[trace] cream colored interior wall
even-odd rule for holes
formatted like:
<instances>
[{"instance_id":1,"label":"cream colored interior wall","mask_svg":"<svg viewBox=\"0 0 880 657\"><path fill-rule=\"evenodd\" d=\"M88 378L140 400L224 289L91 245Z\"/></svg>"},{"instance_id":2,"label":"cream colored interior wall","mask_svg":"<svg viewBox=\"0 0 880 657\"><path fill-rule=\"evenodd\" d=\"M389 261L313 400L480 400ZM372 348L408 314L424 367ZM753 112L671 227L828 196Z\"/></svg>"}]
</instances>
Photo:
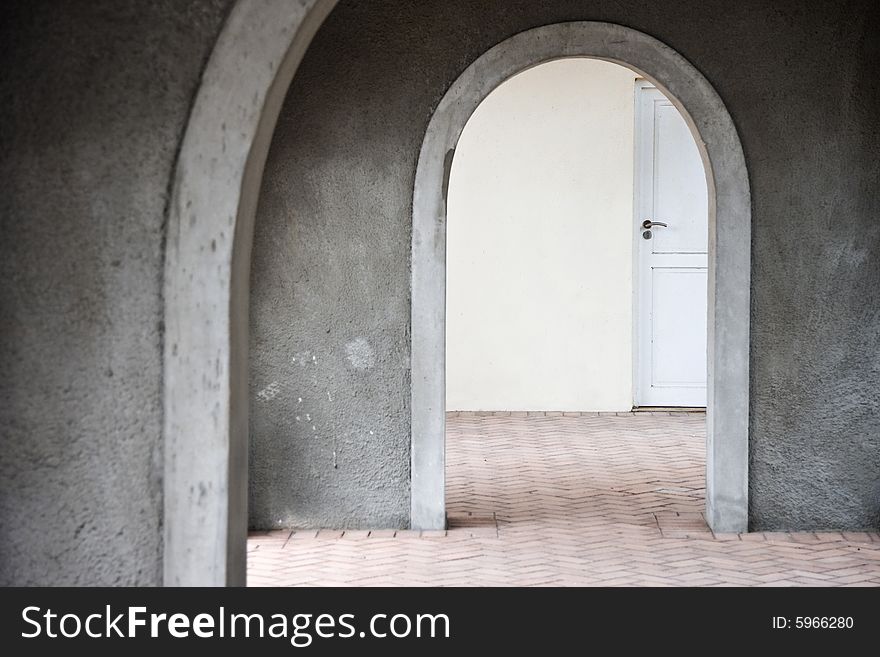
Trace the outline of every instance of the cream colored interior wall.
<instances>
[{"instance_id":1,"label":"cream colored interior wall","mask_svg":"<svg viewBox=\"0 0 880 657\"><path fill-rule=\"evenodd\" d=\"M632 403L632 295L634 72L615 64L591 59L566 59L537 66L506 81L483 102L467 124L456 149L449 186L447 245L447 409L452 410L523 410L602 411L630 410Z\"/></svg>"}]
</instances>

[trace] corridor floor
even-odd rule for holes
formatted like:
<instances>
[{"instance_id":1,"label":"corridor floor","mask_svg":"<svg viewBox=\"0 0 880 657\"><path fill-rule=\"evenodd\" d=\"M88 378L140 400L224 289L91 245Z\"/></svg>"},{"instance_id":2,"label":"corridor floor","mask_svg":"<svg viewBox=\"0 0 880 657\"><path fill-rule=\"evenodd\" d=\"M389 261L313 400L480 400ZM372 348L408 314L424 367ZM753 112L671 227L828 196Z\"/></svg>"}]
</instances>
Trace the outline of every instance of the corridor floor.
<instances>
[{"instance_id":1,"label":"corridor floor","mask_svg":"<svg viewBox=\"0 0 880 657\"><path fill-rule=\"evenodd\" d=\"M448 531L392 531L287 530L251 534L248 544L248 581L251 586L288 585L341 586L580 586L607 585L687 586L742 585L799 586L880 585L880 533L765 533L713 535L703 519L705 415L701 414L491 414L455 413L448 416L447 441Z\"/></svg>"}]
</instances>

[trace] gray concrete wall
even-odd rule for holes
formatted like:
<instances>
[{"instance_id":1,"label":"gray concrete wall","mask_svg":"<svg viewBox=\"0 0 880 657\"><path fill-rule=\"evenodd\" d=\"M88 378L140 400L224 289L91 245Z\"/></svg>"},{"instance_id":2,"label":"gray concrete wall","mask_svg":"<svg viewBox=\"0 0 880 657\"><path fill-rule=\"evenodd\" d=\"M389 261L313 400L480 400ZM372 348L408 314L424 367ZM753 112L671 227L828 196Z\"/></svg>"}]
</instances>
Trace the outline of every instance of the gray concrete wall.
<instances>
[{"instance_id":1,"label":"gray concrete wall","mask_svg":"<svg viewBox=\"0 0 880 657\"><path fill-rule=\"evenodd\" d=\"M62 584L145 585L161 583L161 514L162 506L161 399L163 222L171 172L201 71L230 4L229 0L159 1L103 0L88 2L20 2L3 4L0 75L0 279L0 527L0 584Z\"/></svg>"},{"instance_id":2,"label":"gray concrete wall","mask_svg":"<svg viewBox=\"0 0 880 657\"><path fill-rule=\"evenodd\" d=\"M620 2L586 2L345 0L317 36L282 115L265 178L254 252L252 324L252 524L405 526L409 507L409 257L412 185L418 151L432 110L456 76L488 47L524 29L569 19L618 22L654 35L682 53L714 83L739 127L750 169L754 212L751 491L753 528L880 527L880 415L874 395L880 387L880 234L878 82L880 16L875 2L838 3ZM161 397L163 224L173 163L199 77L230 0L159 1L101 0L88 3L36 2L4 3L0 23L0 273L0 584L154 584L161 577Z\"/></svg>"},{"instance_id":3,"label":"gray concrete wall","mask_svg":"<svg viewBox=\"0 0 880 657\"><path fill-rule=\"evenodd\" d=\"M401 0L343 0L318 34L291 88L270 153L258 214L253 257L251 323L251 525L406 526L409 468L409 262L413 179L420 146L433 108L460 71L494 44L525 29L565 20L598 20L618 23L646 32L676 49L705 75L723 98L740 132L751 175L753 214L750 512L752 529L880 527L880 417L874 395L880 387L880 234L878 82L880 14L876 2L775 3L594 1L412 2Z\"/></svg>"}]
</instances>

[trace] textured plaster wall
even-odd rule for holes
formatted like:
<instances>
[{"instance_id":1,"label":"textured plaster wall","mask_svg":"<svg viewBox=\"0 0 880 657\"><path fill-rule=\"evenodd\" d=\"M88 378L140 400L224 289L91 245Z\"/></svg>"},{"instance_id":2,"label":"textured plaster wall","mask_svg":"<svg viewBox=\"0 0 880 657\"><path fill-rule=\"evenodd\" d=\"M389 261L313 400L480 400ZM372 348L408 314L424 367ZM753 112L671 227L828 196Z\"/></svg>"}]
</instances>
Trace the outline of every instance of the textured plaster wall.
<instances>
[{"instance_id":1,"label":"textured plaster wall","mask_svg":"<svg viewBox=\"0 0 880 657\"><path fill-rule=\"evenodd\" d=\"M176 154L200 74L230 4L228 0L165 1L104 0L91 2L4 2L0 38L0 234L0 441L0 584L149 585L161 582L162 451L161 379L163 228L167 192Z\"/></svg>"},{"instance_id":2,"label":"textured plaster wall","mask_svg":"<svg viewBox=\"0 0 880 657\"><path fill-rule=\"evenodd\" d=\"M753 195L751 473L751 522L753 529L880 527L880 418L875 397L880 385L880 199L876 182L880 176L880 89L876 80L880 11L876 2L776 3L594 1L414 2L399 0L343 0L318 34L292 86L270 153L258 215L252 275L251 524L258 525L404 526L407 522L409 461L409 271L412 186L419 149L432 110L457 75L490 46L527 28L569 20L607 20L644 31L676 49L706 76L722 97L739 129L749 168Z\"/></svg>"}]
</instances>

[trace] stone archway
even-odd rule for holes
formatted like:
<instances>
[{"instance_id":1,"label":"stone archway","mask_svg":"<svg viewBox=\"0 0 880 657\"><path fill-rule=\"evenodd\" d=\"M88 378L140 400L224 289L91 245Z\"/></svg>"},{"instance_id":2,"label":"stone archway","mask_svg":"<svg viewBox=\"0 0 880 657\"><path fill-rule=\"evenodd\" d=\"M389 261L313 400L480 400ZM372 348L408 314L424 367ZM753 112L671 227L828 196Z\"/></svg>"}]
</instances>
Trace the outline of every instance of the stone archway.
<instances>
[{"instance_id":1,"label":"stone archway","mask_svg":"<svg viewBox=\"0 0 880 657\"><path fill-rule=\"evenodd\" d=\"M337 0L238 0L225 24L206 67L188 123L176 167L168 221L165 272L164 401L164 585L242 585L246 584L248 379L247 340L250 260L255 211L265 160L280 108L295 72L314 34L335 5Z\"/></svg>"},{"instance_id":2,"label":"stone archway","mask_svg":"<svg viewBox=\"0 0 880 657\"><path fill-rule=\"evenodd\" d=\"M472 63L449 88L432 117L421 148L414 187L412 251L412 483L411 516L413 528L432 529L445 527L445 357L446 193L454 148L468 119L484 98L508 78L531 67L559 58L592 57L627 66L653 82L671 99L688 122L703 159L709 194L708 398L707 417L707 521L716 532L748 531L748 451L751 199L744 156L736 129L720 97L700 72L674 50L646 34L613 23L573 22L549 25L522 32L498 44Z\"/></svg>"},{"instance_id":3,"label":"stone archway","mask_svg":"<svg viewBox=\"0 0 880 657\"><path fill-rule=\"evenodd\" d=\"M244 585L247 512L247 335L250 252L256 203L268 148L280 107L295 71L314 34L334 6L336 0L239 0L228 18L203 75L178 158L169 212L165 272L164 436L164 581L166 585ZM710 361L708 467L708 519L716 531L744 531L747 523L749 286L750 266L750 197L745 162L735 128L718 95L696 69L667 46L637 31L611 24L582 22L546 26L518 34L489 50L460 76L441 101L432 119L421 150L414 193L412 304L412 525L433 528L445 523L443 492L444 403L445 185L454 146L470 114L487 94L508 77L531 66L560 57L595 57L623 64L640 72L672 97L693 129L707 169L710 194Z\"/></svg>"}]
</instances>

